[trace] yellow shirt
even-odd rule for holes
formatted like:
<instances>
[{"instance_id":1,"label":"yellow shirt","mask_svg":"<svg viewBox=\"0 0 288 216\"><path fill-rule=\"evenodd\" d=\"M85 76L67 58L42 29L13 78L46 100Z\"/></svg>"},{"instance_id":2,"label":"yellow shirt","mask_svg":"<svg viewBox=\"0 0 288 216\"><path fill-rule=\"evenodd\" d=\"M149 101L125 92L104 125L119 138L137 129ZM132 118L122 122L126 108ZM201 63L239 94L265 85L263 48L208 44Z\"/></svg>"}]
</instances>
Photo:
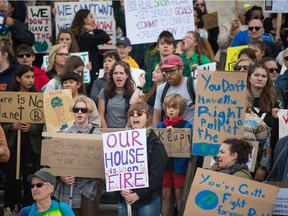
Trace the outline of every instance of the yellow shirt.
<instances>
[{"instance_id":1,"label":"yellow shirt","mask_svg":"<svg viewBox=\"0 0 288 216\"><path fill-rule=\"evenodd\" d=\"M139 66L135 60L130 56L127 57L129 58L124 61L125 62L129 64L131 68L139 68Z\"/></svg>"}]
</instances>

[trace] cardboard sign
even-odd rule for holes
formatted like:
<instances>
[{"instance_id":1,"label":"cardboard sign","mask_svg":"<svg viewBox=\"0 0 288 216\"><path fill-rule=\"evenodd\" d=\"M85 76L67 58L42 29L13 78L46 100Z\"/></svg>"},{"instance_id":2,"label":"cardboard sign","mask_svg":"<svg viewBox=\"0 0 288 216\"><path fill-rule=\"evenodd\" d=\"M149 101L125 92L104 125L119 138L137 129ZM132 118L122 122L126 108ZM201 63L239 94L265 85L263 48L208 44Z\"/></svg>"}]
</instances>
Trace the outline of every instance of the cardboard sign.
<instances>
[{"instance_id":1,"label":"cardboard sign","mask_svg":"<svg viewBox=\"0 0 288 216\"><path fill-rule=\"evenodd\" d=\"M207 30L218 27L218 14L216 10L215 12L214 12L207 14L203 15L202 19L203 19L204 24L203 28Z\"/></svg>"},{"instance_id":2,"label":"cardboard sign","mask_svg":"<svg viewBox=\"0 0 288 216\"><path fill-rule=\"evenodd\" d=\"M187 128L181 128L183 129L176 128L172 128L172 129L168 131L167 129L161 128L162 129L157 128L153 128L155 134L159 137L163 144L167 153L168 157L173 157L190 158L191 154L191 129ZM118 131L124 131L128 129L122 128L101 128L99 129L102 133L106 133Z\"/></svg>"},{"instance_id":3,"label":"cardboard sign","mask_svg":"<svg viewBox=\"0 0 288 216\"><path fill-rule=\"evenodd\" d=\"M4 92L0 91L0 122L12 123L16 121L21 121L29 123L45 123L44 113L43 106L43 93L25 92Z\"/></svg>"},{"instance_id":4,"label":"cardboard sign","mask_svg":"<svg viewBox=\"0 0 288 216\"><path fill-rule=\"evenodd\" d=\"M198 71L200 70L215 71L216 71L216 62L211 62L213 63L209 63L202 65L198 65L196 70L191 72L191 76L194 77L196 77L197 79L198 75Z\"/></svg>"},{"instance_id":5,"label":"cardboard sign","mask_svg":"<svg viewBox=\"0 0 288 216\"><path fill-rule=\"evenodd\" d=\"M34 35L35 39L35 43L33 46L35 53L48 53L52 46L50 39L52 35L51 13L51 7L49 6L29 6L27 9L27 16L28 28Z\"/></svg>"},{"instance_id":6,"label":"cardboard sign","mask_svg":"<svg viewBox=\"0 0 288 216\"><path fill-rule=\"evenodd\" d=\"M249 169L249 172L254 172L257 159L257 155L259 146L259 142L257 141L247 141L249 142L251 146L253 146L251 157L249 157L249 159L247 163L246 163ZM206 156L204 159L203 168L211 168L215 162L214 158L209 156Z\"/></svg>"},{"instance_id":7,"label":"cardboard sign","mask_svg":"<svg viewBox=\"0 0 288 216\"><path fill-rule=\"evenodd\" d=\"M246 94L246 81L247 73L221 72L199 71L197 82L195 112L193 132L193 136L192 155L198 155L213 156L217 154L220 146L226 138L236 137L241 138L243 133L244 128L245 108L244 110Z\"/></svg>"},{"instance_id":8,"label":"cardboard sign","mask_svg":"<svg viewBox=\"0 0 288 216\"><path fill-rule=\"evenodd\" d=\"M268 184L273 185L277 187L279 187L279 191L277 196L276 201L274 205L273 212L273 216L288 215L288 183L286 182L265 182Z\"/></svg>"},{"instance_id":9,"label":"cardboard sign","mask_svg":"<svg viewBox=\"0 0 288 216\"><path fill-rule=\"evenodd\" d=\"M288 3L287 1L277 0L265 0L265 2L264 11L268 13L287 13L288 9Z\"/></svg>"},{"instance_id":10,"label":"cardboard sign","mask_svg":"<svg viewBox=\"0 0 288 216\"><path fill-rule=\"evenodd\" d=\"M56 13L55 17L56 29L56 36L62 29L66 29L70 27L74 17L78 10L82 9L86 9L90 10L93 15L95 22L95 28L100 29L106 32L110 36L111 40L104 45L100 45L98 49L115 49L116 37L116 24L114 18L113 10L112 5L112 0L108 0L106 1L99 1L95 2L91 1L83 2L73 2L69 1L65 2L55 2Z\"/></svg>"},{"instance_id":11,"label":"cardboard sign","mask_svg":"<svg viewBox=\"0 0 288 216\"><path fill-rule=\"evenodd\" d=\"M104 160L105 171L106 187L106 191L115 191L149 187L148 164L147 158L146 133L146 129L140 129L138 130L129 130L120 132L104 133L103 136Z\"/></svg>"},{"instance_id":12,"label":"cardboard sign","mask_svg":"<svg viewBox=\"0 0 288 216\"><path fill-rule=\"evenodd\" d=\"M146 1L124 0L125 12L125 16L126 24L127 36L131 41L132 44L154 43L157 39L160 33L165 30L169 31L172 33L176 40L180 39L189 31L194 31L195 28L194 23L194 18L193 5L191 0L187 1Z\"/></svg>"},{"instance_id":13,"label":"cardboard sign","mask_svg":"<svg viewBox=\"0 0 288 216\"><path fill-rule=\"evenodd\" d=\"M47 131L49 132L53 132L62 131L70 126L74 123L74 118L72 113L69 108L72 103L72 96L71 89L64 89L62 90L52 91L44 93L44 108L45 116Z\"/></svg>"},{"instance_id":14,"label":"cardboard sign","mask_svg":"<svg viewBox=\"0 0 288 216\"><path fill-rule=\"evenodd\" d=\"M72 176L94 178L104 178L103 150L102 141L102 135L87 134L55 133L41 133L45 137L42 141L41 158L41 165L46 167L46 171L50 172L56 176Z\"/></svg>"},{"instance_id":15,"label":"cardboard sign","mask_svg":"<svg viewBox=\"0 0 288 216\"><path fill-rule=\"evenodd\" d=\"M226 60L225 71L234 71L234 69L233 68L235 63L237 62L239 53L240 53L240 51L246 48L248 48L248 45L244 45L246 46L229 47L227 50L227 55Z\"/></svg>"},{"instance_id":16,"label":"cardboard sign","mask_svg":"<svg viewBox=\"0 0 288 216\"><path fill-rule=\"evenodd\" d=\"M288 135L288 110L286 109L279 109L278 114L277 112L279 123L279 139Z\"/></svg>"},{"instance_id":17,"label":"cardboard sign","mask_svg":"<svg viewBox=\"0 0 288 216\"><path fill-rule=\"evenodd\" d=\"M242 178L231 175L198 168L190 191L185 210L184 216L199 215L211 216L218 215L245 215L250 216L255 215L259 216L261 215L266 216L271 215L278 191L278 187L273 186Z\"/></svg>"}]
</instances>

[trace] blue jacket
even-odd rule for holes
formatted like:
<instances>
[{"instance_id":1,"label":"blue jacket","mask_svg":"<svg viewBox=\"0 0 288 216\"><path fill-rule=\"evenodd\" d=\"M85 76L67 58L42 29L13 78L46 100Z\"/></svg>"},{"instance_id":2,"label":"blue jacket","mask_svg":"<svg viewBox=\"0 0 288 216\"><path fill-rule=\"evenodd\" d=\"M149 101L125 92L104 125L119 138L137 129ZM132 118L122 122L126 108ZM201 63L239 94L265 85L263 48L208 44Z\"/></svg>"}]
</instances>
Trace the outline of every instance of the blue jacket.
<instances>
[{"instance_id":1,"label":"blue jacket","mask_svg":"<svg viewBox=\"0 0 288 216\"><path fill-rule=\"evenodd\" d=\"M278 77L276 81L276 87L282 89L284 92L287 88L288 91L288 70L286 70L283 74Z\"/></svg>"},{"instance_id":2,"label":"blue jacket","mask_svg":"<svg viewBox=\"0 0 288 216\"><path fill-rule=\"evenodd\" d=\"M242 45L246 45L248 44L250 40L248 34L248 30L243 30L245 31L241 31L236 34L232 42L231 47L242 46ZM273 42L269 34L265 33L261 36L262 40L267 41Z\"/></svg>"}]
</instances>

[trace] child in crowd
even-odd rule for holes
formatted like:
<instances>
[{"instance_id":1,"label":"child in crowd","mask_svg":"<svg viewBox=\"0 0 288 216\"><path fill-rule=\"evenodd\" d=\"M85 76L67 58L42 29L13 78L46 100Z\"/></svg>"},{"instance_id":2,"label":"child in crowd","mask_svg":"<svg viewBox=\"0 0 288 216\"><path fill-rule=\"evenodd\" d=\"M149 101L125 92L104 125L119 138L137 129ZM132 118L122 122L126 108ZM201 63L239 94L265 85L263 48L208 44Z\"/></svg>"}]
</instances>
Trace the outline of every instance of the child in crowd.
<instances>
[{"instance_id":1,"label":"child in crowd","mask_svg":"<svg viewBox=\"0 0 288 216\"><path fill-rule=\"evenodd\" d=\"M169 158L165 173L164 174L162 186L163 187L162 202L162 216L174 215L173 213L175 200L174 195L174 191L177 202L179 208L179 206L182 198L183 188L184 187L186 174L189 158ZM192 128L191 123L182 119L184 112L186 108L186 104L185 100L181 95L177 94L171 94L165 98L163 105L165 110L166 116L165 120L161 122L157 125L157 128Z\"/></svg>"},{"instance_id":2,"label":"child in crowd","mask_svg":"<svg viewBox=\"0 0 288 216\"><path fill-rule=\"evenodd\" d=\"M97 105L98 102L98 96L101 89L104 88L106 83L109 78L111 69L113 64L117 61L121 61L121 59L117 51L115 50L111 50L106 52L105 51L103 58L103 62L104 76L100 78L99 78L93 82L92 88L91 92L90 97Z\"/></svg>"},{"instance_id":3,"label":"child in crowd","mask_svg":"<svg viewBox=\"0 0 288 216\"><path fill-rule=\"evenodd\" d=\"M92 216L97 215L98 209L99 208L100 194L103 192L101 186L101 180L96 179L92 178L86 178L71 176L61 176L59 181L56 187L55 193L55 197L60 201L64 202L68 204L70 199L69 200L70 189L73 184L72 206L71 206L76 216L84 215L87 216ZM94 111L94 107L91 101L88 97L82 95L75 98L74 99L70 109L73 114L75 119L75 123L70 127L63 132L67 133L97 134L101 134L89 121L89 117L92 113Z\"/></svg>"},{"instance_id":4,"label":"child in crowd","mask_svg":"<svg viewBox=\"0 0 288 216\"><path fill-rule=\"evenodd\" d=\"M135 60L130 56L129 55L129 54L132 50L132 46L130 41L129 38L125 37L120 37L122 38L117 39L116 44L116 49L120 56L121 60L129 64L131 68L139 68L139 66Z\"/></svg>"},{"instance_id":5,"label":"child in crowd","mask_svg":"<svg viewBox=\"0 0 288 216\"><path fill-rule=\"evenodd\" d=\"M40 167L40 158L43 124L32 124L21 121L16 121L13 123L4 123L2 124L10 151L10 158L8 162L4 164L5 185L4 190L4 207L10 209L17 214L20 211L21 205L26 206L31 205L34 201L31 194L30 182L28 182L27 177L31 174L35 173ZM27 65L19 65L15 71L15 77L11 87L11 91L18 92L38 92L34 84L34 75L33 68ZM23 177L16 181L17 142L19 134L20 135L21 145L21 159L20 168L21 172L19 175ZM18 130L20 133L16 134ZM22 189L23 191L23 197L22 194Z\"/></svg>"}]
</instances>

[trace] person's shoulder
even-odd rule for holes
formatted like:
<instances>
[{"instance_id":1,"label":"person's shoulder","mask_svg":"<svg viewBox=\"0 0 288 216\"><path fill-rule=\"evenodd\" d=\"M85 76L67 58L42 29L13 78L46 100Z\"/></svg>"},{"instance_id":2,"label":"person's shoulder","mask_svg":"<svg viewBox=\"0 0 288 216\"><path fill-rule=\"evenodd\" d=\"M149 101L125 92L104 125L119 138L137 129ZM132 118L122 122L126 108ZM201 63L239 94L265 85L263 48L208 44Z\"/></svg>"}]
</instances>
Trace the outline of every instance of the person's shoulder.
<instances>
[{"instance_id":1,"label":"person's shoulder","mask_svg":"<svg viewBox=\"0 0 288 216\"><path fill-rule=\"evenodd\" d=\"M252 177L249 171L247 170L240 170L236 172L232 175L235 176L243 178L252 180Z\"/></svg>"}]
</instances>

